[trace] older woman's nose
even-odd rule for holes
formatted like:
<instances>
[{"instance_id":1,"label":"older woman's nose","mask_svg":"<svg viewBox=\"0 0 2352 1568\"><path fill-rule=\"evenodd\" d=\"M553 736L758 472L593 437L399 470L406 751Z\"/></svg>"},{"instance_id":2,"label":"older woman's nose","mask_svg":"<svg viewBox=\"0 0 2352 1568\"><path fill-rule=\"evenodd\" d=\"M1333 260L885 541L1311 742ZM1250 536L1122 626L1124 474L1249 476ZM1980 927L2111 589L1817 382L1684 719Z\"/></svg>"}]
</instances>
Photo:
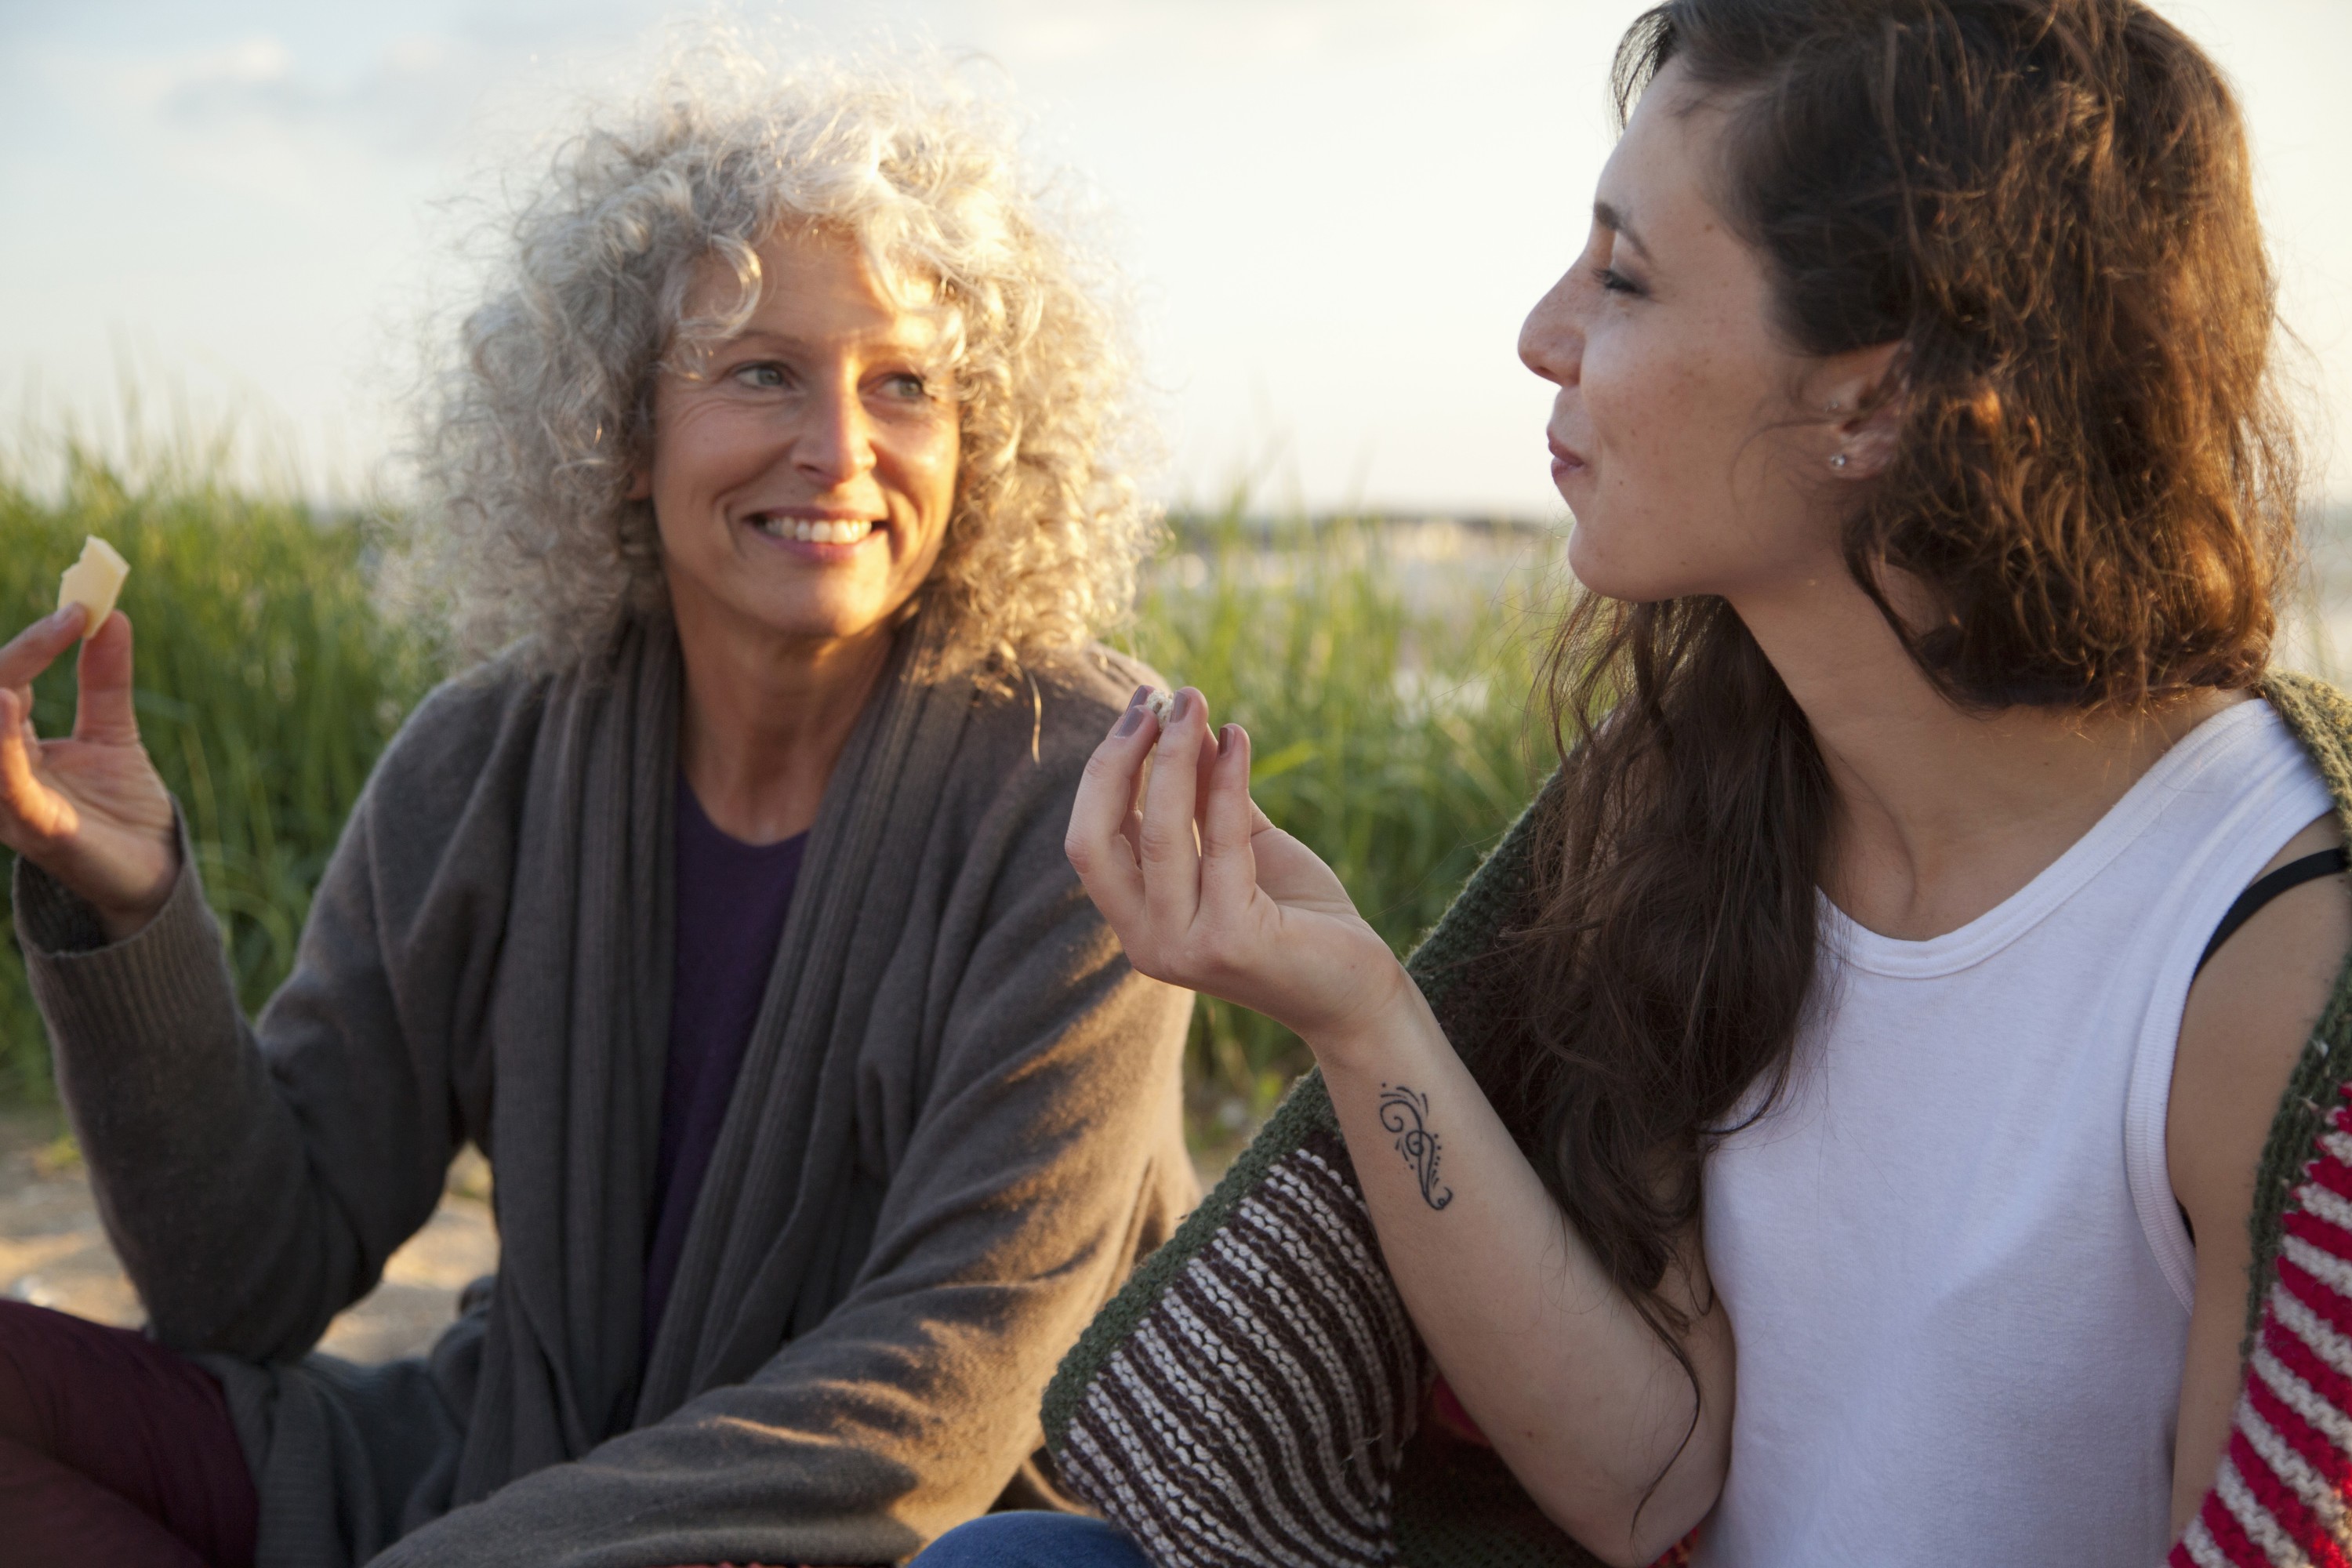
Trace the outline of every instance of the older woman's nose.
<instances>
[{"instance_id":1,"label":"older woman's nose","mask_svg":"<svg viewBox=\"0 0 2352 1568\"><path fill-rule=\"evenodd\" d=\"M792 461L803 474L826 488L835 487L864 476L876 466L873 423L862 398L854 389L838 389L811 400L793 442Z\"/></svg>"}]
</instances>

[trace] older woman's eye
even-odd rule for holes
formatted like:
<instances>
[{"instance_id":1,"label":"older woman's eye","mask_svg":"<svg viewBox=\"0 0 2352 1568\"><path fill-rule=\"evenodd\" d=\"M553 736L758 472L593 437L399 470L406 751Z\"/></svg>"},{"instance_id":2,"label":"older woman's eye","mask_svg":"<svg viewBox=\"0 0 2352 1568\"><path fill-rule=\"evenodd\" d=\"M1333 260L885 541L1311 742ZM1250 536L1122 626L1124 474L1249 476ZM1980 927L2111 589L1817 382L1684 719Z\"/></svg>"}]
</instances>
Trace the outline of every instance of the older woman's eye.
<instances>
[{"instance_id":1,"label":"older woman's eye","mask_svg":"<svg viewBox=\"0 0 2352 1568\"><path fill-rule=\"evenodd\" d=\"M929 384L921 375L910 372L895 374L886 378L884 386L892 395L910 399L923 399L929 396Z\"/></svg>"},{"instance_id":2,"label":"older woman's eye","mask_svg":"<svg viewBox=\"0 0 2352 1568\"><path fill-rule=\"evenodd\" d=\"M782 387L788 384L788 377L782 366L772 363L759 362L738 367L732 374L732 378L741 384L761 389L772 389Z\"/></svg>"}]
</instances>

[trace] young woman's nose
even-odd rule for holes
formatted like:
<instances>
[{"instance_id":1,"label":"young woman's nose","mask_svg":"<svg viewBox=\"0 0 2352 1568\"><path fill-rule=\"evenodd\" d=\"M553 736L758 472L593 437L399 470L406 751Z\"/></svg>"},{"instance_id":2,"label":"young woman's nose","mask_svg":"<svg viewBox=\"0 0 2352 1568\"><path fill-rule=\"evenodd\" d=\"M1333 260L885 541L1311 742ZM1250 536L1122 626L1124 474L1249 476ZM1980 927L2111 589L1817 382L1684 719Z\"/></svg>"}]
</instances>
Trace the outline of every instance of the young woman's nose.
<instances>
[{"instance_id":1,"label":"young woman's nose","mask_svg":"<svg viewBox=\"0 0 2352 1568\"><path fill-rule=\"evenodd\" d=\"M1534 306L1522 325L1517 345L1520 360L1538 375L1563 387L1574 384L1580 371L1583 335L1572 304L1573 273L1564 276Z\"/></svg>"},{"instance_id":2,"label":"young woman's nose","mask_svg":"<svg viewBox=\"0 0 2352 1568\"><path fill-rule=\"evenodd\" d=\"M872 424L862 396L855 385L834 385L807 400L799 429L793 434L793 462L813 481L825 488L835 488L864 476L875 467Z\"/></svg>"}]
</instances>

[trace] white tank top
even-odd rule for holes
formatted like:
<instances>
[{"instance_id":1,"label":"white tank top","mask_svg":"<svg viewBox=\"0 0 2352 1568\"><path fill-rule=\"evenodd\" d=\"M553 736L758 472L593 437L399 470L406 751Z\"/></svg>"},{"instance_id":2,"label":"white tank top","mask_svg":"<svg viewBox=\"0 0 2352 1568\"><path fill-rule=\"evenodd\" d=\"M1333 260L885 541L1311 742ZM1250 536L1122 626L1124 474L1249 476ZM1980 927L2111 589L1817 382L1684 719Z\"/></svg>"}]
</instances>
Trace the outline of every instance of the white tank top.
<instances>
[{"instance_id":1,"label":"white tank top","mask_svg":"<svg viewBox=\"0 0 2352 1568\"><path fill-rule=\"evenodd\" d=\"M1799 1040L1790 1089L1768 1116L1729 1137L1705 1166L1705 1253L1738 1345L1732 1449L1725 1492L1701 1532L1698 1561L1711 1568L1883 1568L1906 1564L2158 1563L2168 1548L2174 1425L2193 1286L2193 1249L2170 1189L2164 1143L2169 1081L2183 1005L2200 952L2230 904L2290 837L2330 805L2315 767L2266 702L2228 707L2172 746L2092 830L2019 892L1961 929L1925 942L1895 941L1863 929L1822 900L1822 998Z\"/></svg>"}]
</instances>

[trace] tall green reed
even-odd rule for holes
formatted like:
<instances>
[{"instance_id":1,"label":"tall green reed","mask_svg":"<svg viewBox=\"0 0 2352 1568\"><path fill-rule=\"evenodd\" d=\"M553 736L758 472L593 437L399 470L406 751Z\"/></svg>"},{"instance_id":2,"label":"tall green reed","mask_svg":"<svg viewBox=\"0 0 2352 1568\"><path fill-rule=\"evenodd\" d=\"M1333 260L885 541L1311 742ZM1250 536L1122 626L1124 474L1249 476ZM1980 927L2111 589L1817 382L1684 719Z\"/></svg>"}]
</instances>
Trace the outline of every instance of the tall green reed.
<instances>
[{"instance_id":1,"label":"tall green reed","mask_svg":"<svg viewBox=\"0 0 2352 1568\"><path fill-rule=\"evenodd\" d=\"M1201 689L1216 721L1237 720L1252 733L1254 795L1270 818L1330 862L1367 918L1401 954L1434 921L1470 869L1531 795L1548 764L1549 741L1532 745L1528 709L1558 560L1546 535L1348 521L1248 526L1237 506L1214 518L1181 519L1140 604L1131 647L1171 679ZM1196 1010L1187 1063L1195 1115L1211 1142L1262 1114L1308 1060L1301 1041L1269 1019L1206 997Z\"/></svg>"},{"instance_id":2,"label":"tall green reed","mask_svg":"<svg viewBox=\"0 0 2352 1568\"><path fill-rule=\"evenodd\" d=\"M218 464L172 457L113 462L68 447L58 481L35 489L19 463L0 463L0 638L54 607L58 576L91 532L109 539L132 566L121 603L135 626L135 701L145 745L182 804L210 903L222 921L239 994L256 1009L288 972L314 885L373 759L441 667L436 641L425 630L389 619L378 610L372 581L382 530L364 514L332 513L222 479ZM48 1085L46 1039L27 991L10 921L7 960L0 963L0 1098L40 1097ZM46 735L71 728L75 684L70 655L36 684L36 721Z\"/></svg>"}]
</instances>

